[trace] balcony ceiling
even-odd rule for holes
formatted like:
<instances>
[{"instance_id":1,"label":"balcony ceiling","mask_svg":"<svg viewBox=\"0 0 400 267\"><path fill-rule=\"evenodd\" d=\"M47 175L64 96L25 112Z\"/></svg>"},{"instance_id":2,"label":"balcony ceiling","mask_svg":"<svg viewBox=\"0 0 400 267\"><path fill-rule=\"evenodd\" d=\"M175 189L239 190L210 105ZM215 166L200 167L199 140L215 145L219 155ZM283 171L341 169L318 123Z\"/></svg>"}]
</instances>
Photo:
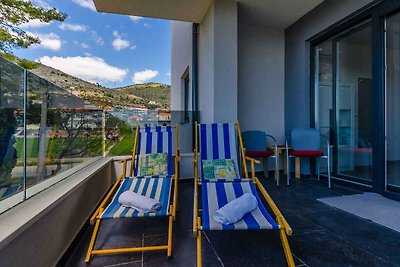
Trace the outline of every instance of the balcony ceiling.
<instances>
[{"instance_id":1,"label":"balcony ceiling","mask_svg":"<svg viewBox=\"0 0 400 267\"><path fill-rule=\"evenodd\" d=\"M101 12L130 15L147 17L164 19L194 22L200 23L208 8L212 0L140 0L93 0L98 11Z\"/></svg>"},{"instance_id":2,"label":"balcony ceiling","mask_svg":"<svg viewBox=\"0 0 400 267\"><path fill-rule=\"evenodd\" d=\"M287 28L292 24L317 6L325 0L253 0L238 0L239 18L239 22L244 22L249 24L253 24L283 28Z\"/></svg>"},{"instance_id":3,"label":"balcony ceiling","mask_svg":"<svg viewBox=\"0 0 400 267\"><path fill-rule=\"evenodd\" d=\"M156 18L183 21L195 22L200 23L210 4L214 0L121 0L94 0L96 7L99 12L113 13ZM322 0L237 0L238 3L239 17L240 22L277 27L286 28L324 1Z\"/></svg>"}]
</instances>

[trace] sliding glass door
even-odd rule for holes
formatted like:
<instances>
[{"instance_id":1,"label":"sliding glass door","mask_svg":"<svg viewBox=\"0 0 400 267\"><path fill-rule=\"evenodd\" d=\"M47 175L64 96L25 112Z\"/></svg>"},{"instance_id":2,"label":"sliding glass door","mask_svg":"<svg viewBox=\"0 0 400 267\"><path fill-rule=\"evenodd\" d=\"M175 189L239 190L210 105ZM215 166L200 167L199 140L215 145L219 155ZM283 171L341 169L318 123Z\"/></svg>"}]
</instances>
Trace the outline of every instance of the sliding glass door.
<instances>
[{"instance_id":1,"label":"sliding glass door","mask_svg":"<svg viewBox=\"0 0 400 267\"><path fill-rule=\"evenodd\" d=\"M332 155L332 175L336 181L340 180L349 185L354 184L381 194L395 198L400 199L400 17L400 0L385 0L365 11L361 14L335 27L312 40L312 74L311 89L314 97L312 103L313 112L311 118L311 125L317 128L330 139ZM328 171L325 166L324 172Z\"/></svg>"},{"instance_id":2,"label":"sliding glass door","mask_svg":"<svg viewBox=\"0 0 400 267\"><path fill-rule=\"evenodd\" d=\"M371 26L369 22L348 30L344 33L323 42L315 47L315 86L314 90L315 98L315 127L330 139L334 157L333 172L335 176L343 179L360 183L370 184L372 179L372 150L371 139L372 127L371 123L372 99L372 62L371 39Z\"/></svg>"},{"instance_id":3,"label":"sliding glass door","mask_svg":"<svg viewBox=\"0 0 400 267\"><path fill-rule=\"evenodd\" d=\"M400 191L400 13L391 16L386 19L386 36L385 40L386 58L386 138L386 189L390 191Z\"/></svg>"},{"instance_id":4,"label":"sliding glass door","mask_svg":"<svg viewBox=\"0 0 400 267\"><path fill-rule=\"evenodd\" d=\"M368 183L372 180L372 139L371 135L372 107L372 62L371 39L371 24L367 23L356 28L335 39L334 42L336 49L336 75L335 79L336 103L336 116L337 134L336 138L337 154L337 174L347 177L353 177Z\"/></svg>"}]
</instances>

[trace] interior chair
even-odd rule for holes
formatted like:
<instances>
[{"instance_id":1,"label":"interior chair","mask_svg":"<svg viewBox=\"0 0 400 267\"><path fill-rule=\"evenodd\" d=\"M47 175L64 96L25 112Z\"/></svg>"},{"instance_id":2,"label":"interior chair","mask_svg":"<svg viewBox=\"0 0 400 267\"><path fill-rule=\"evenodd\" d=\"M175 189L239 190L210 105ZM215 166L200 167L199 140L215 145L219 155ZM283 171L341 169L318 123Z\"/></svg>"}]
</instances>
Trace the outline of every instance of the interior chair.
<instances>
[{"instance_id":1,"label":"interior chair","mask_svg":"<svg viewBox=\"0 0 400 267\"><path fill-rule=\"evenodd\" d=\"M275 174L275 178L278 187L279 185L279 175L278 156L277 143L275 137L266 133L262 131L246 131L242 133L243 143L245 148L246 148L245 152L245 156L252 158L258 159L259 158L263 158L264 171L264 175L268 178L268 158L274 158ZM274 151L268 150L267 139L271 139L272 143L274 147Z\"/></svg>"},{"instance_id":2,"label":"interior chair","mask_svg":"<svg viewBox=\"0 0 400 267\"><path fill-rule=\"evenodd\" d=\"M272 230L279 231L282 245L286 258L288 266L294 266L293 258L288 242L287 235L292 235L292 230L284 217L255 174L255 164L261 163L253 158L246 157L240 130L240 126L238 122L235 123L228 123L196 124L195 128L194 171L195 178L194 191L193 233L197 240L197 266L202 266L202 231L217 230ZM247 214L239 221L233 224L225 225L219 223L213 219L214 212L229 202L243 195L245 193L249 193L256 197L259 206L251 212ZM240 161L244 170L245 178L239 177L239 165ZM251 171L251 178L248 177L246 161L250 161ZM210 173L216 174L216 172L222 170L213 180L209 178ZM269 207L268 211L261 200L259 192ZM271 217L269 211L272 211L275 216L276 220ZM210 163L216 163L217 166L210 167Z\"/></svg>"},{"instance_id":3,"label":"interior chair","mask_svg":"<svg viewBox=\"0 0 400 267\"><path fill-rule=\"evenodd\" d=\"M172 254L172 227L176 214L178 195L178 183L179 179L177 171L180 158L178 146L178 128L170 126L142 127L137 126L136 130L134 144L131 157L120 161L123 165L123 170L121 175L116 182L110 189L105 198L92 216L90 222L95 225L85 260L88 264L93 255L138 252L145 251L166 250L169 258ZM168 217L168 243L165 245L158 245L138 247L105 249L94 249L97 235L100 229L100 224L102 220L127 218L138 219L142 217ZM140 212L136 209L124 207L118 201L119 195L128 190L149 197L161 203L161 209L156 212ZM163 154L162 161L152 165L148 163L147 157L158 154L157 155ZM175 129L175 159L173 159L173 129ZM128 167L128 161L131 161L129 175L127 175ZM162 168L163 172L155 172L155 168Z\"/></svg>"},{"instance_id":4,"label":"interior chair","mask_svg":"<svg viewBox=\"0 0 400 267\"><path fill-rule=\"evenodd\" d=\"M331 188L330 161L330 147L328 138L322 135L321 135L319 131L313 128L296 128L291 131L291 150L289 151L288 141L286 141L287 165L287 185L289 185L290 177L290 170L289 172L290 160L292 158L303 158L316 159L317 167L318 180L320 180L320 158L327 160L328 178L328 187ZM321 137L326 140L326 148L327 152L325 154L322 150L321 141Z\"/></svg>"}]
</instances>

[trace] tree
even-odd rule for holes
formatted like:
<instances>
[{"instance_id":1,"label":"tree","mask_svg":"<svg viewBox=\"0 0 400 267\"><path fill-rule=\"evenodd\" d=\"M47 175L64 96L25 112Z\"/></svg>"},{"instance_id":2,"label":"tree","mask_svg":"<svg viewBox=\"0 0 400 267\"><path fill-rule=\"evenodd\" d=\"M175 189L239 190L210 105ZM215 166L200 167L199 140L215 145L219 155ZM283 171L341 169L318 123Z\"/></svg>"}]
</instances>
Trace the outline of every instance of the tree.
<instances>
[{"instance_id":1,"label":"tree","mask_svg":"<svg viewBox=\"0 0 400 267\"><path fill-rule=\"evenodd\" d=\"M60 12L55 8L48 9L34 6L30 1L18 0L0 0L0 52L11 53L11 49L18 47L27 48L33 44L40 43L40 39L30 35L18 26L31 20L36 19L42 22L50 22L55 20L60 21L64 21L67 16L65 13Z\"/></svg>"},{"instance_id":2,"label":"tree","mask_svg":"<svg viewBox=\"0 0 400 267\"><path fill-rule=\"evenodd\" d=\"M10 183L11 174L12 170L16 164L17 160L17 154L15 149L13 145L15 142L13 135L15 132L15 128L17 124L16 119L13 113L14 111L11 109L5 108L7 109L0 109L0 125L6 125L6 127L0 127L0 187L4 186L8 186Z\"/></svg>"}]
</instances>

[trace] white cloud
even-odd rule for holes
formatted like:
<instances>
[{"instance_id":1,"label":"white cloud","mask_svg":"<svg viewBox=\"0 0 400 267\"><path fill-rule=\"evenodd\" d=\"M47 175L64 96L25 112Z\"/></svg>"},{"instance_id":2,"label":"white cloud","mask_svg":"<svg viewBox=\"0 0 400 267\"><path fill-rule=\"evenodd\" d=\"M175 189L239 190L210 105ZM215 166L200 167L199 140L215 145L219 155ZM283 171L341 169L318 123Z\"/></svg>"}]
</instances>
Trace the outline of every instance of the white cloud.
<instances>
[{"instance_id":1,"label":"white cloud","mask_svg":"<svg viewBox=\"0 0 400 267\"><path fill-rule=\"evenodd\" d=\"M51 8L50 4L43 0L32 0L31 2L36 6L48 9Z\"/></svg>"},{"instance_id":2,"label":"white cloud","mask_svg":"<svg viewBox=\"0 0 400 267\"><path fill-rule=\"evenodd\" d=\"M73 0L73 2L81 6L82 7L87 8L93 11L97 11L96 10L93 0Z\"/></svg>"},{"instance_id":3,"label":"white cloud","mask_svg":"<svg viewBox=\"0 0 400 267\"><path fill-rule=\"evenodd\" d=\"M89 48L89 44L88 46L87 44L82 42L82 43L79 42L75 40L74 39L73 43L78 46L84 49L85 49Z\"/></svg>"},{"instance_id":4,"label":"white cloud","mask_svg":"<svg viewBox=\"0 0 400 267\"><path fill-rule=\"evenodd\" d=\"M30 35L36 37L40 39L40 44L35 44L31 47L38 47L51 50L54 51L59 51L61 48L62 43L60 38L57 34L53 33L44 34L35 32L35 33L28 32L26 33Z\"/></svg>"},{"instance_id":5,"label":"white cloud","mask_svg":"<svg viewBox=\"0 0 400 267\"><path fill-rule=\"evenodd\" d=\"M171 77L169 76L171 76L171 72L167 72L166 75L167 76Z\"/></svg>"},{"instance_id":6,"label":"white cloud","mask_svg":"<svg viewBox=\"0 0 400 267\"><path fill-rule=\"evenodd\" d=\"M134 45L129 48L132 50L136 49L137 45Z\"/></svg>"},{"instance_id":7,"label":"white cloud","mask_svg":"<svg viewBox=\"0 0 400 267\"><path fill-rule=\"evenodd\" d=\"M114 49L118 51L122 50L128 47L129 47L130 44L129 41L122 39L118 37L119 38L114 39L112 43Z\"/></svg>"},{"instance_id":8,"label":"white cloud","mask_svg":"<svg viewBox=\"0 0 400 267\"><path fill-rule=\"evenodd\" d=\"M113 35L115 38L112 43L113 48L118 51L122 50L129 47L130 46L130 42L127 40L123 39L117 31L113 31Z\"/></svg>"},{"instance_id":9,"label":"white cloud","mask_svg":"<svg viewBox=\"0 0 400 267\"><path fill-rule=\"evenodd\" d=\"M143 19L143 17L139 16L129 16L129 17L132 21L136 23Z\"/></svg>"},{"instance_id":10,"label":"white cloud","mask_svg":"<svg viewBox=\"0 0 400 267\"><path fill-rule=\"evenodd\" d=\"M91 53L85 52L84 55L88 57L91 57L93 55Z\"/></svg>"},{"instance_id":11,"label":"white cloud","mask_svg":"<svg viewBox=\"0 0 400 267\"><path fill-rule=\"evenodd\" d=\"M73 24L67 23L63 23L59 25L59 28L63 30L68 30L78 32L76 31L85 32L88 26L81 24Z\"/></svg>"},{"instance_id":12,"label":"white cloud","mask_svg":"<svg viewBox=\"0 0 400 267\"><path fill-rule=\"evenodd\" d=\"M20 27L24 29L33 28L38 28L48 26L52 23L47 22L43 22L38 19L34 19L20 25Z\"/></svg>"},{"instance_id":13,"label":"white cloud","mask_svg":"<svg viewBox=\"0 0 400 267\"><path fill-rule=\"evenodd\" d=\"M92 82L119 82L123 80L126 76L128 74L128 70L109 65L104 59L97 57L92 57L88 56L84 57L79 56L73 57L59 57L55 56L53 57L45 56L38 59L41 63L60 70L66 73L80 78Z\"/></svg>"},{"instance_id":14,"label":"white cloud","mask_svg":"<svg viewBox=\"0 0 400 267\"><path fill-rule=\"evenodd\" d=\"M132 78L132 81L137 84L144 83L158 76L159 72L156 70L152 70L144 69L146 70L142 71L135 72Z\"/></svg>"},{"instance_id":15,"label":"white cloud","mask_svg":"<svg viewBox=\"0 0 400 267\"><path fill-rule=\"evenodd\" d=\"M104 44L104 42L103 38L98 35L96 31L91 31L91 35L95 43L100 46Z\"/></svg>"}]
</instances>

